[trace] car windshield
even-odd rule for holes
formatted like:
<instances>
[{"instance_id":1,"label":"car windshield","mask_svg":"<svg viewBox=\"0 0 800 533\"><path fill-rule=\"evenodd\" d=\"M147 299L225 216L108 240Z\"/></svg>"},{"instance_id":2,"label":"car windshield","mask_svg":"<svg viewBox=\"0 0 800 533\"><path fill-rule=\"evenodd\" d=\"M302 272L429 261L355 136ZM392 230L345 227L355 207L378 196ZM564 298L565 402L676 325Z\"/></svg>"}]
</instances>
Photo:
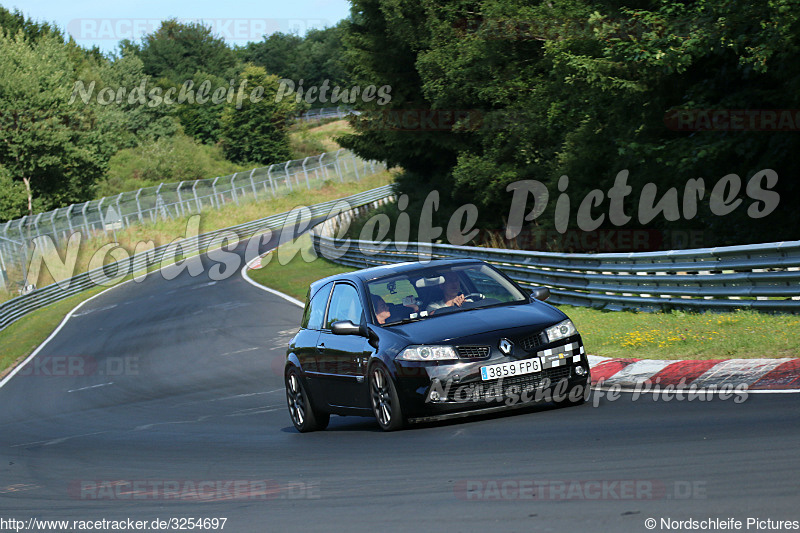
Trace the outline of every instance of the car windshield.
<instances>
[{"instance_id":1,"label":"car windshield","mask_svg":"<svg viewBox=\"0 0 800 533\"><path fill-rule=\"evenodd\" d=\"M406 273L378 279L368 282L372 310L376 323L383 325L389 325L411 320L425 319L463 310L478 308L513 302L528 302L527 297L512 283L490 266L485 264L468 264L424 268Z\"/></svg>"}]
</instances>

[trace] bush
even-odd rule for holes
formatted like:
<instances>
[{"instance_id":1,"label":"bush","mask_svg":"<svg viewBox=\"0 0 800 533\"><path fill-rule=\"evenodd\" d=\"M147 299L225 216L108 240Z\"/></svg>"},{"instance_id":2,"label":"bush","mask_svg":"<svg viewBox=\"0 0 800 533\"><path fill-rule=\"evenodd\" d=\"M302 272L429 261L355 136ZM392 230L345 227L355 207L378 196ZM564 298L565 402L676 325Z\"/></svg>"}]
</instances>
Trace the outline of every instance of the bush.
<instances>
[{"instance_id":1,"label":"bush","mask_svg":"<svg viewBox=\"0 0 800 533\"><path fill-rule=\"evenodd\" d=\"M217 145L211 146L198 143L184 134L179 134L173 137L149 141L135 148L125 149L118 152L110 159L108 176L102 180L98 188L98 196L109 196L161 183L210 178L231 174L252 167L235 164L225 160L221 148Z\"/></svg>"}]
</instances>

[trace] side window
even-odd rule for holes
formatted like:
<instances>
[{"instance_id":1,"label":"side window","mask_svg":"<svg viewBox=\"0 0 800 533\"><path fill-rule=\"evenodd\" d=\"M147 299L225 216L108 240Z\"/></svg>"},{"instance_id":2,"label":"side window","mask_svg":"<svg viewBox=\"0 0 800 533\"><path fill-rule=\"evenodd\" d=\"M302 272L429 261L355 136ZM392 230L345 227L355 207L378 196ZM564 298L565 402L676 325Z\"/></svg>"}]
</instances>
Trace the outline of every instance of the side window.
<instances>
[{"instance_id":1,"label":"side window","mask_svg":"<svg viewBox=\"0 0 800 533\"><path fill-rule=\"evenodd\" d=\"M363 310L357 290L353 286L343 283L337 283L334 288L326 323L326 328L329 329L334 322L345 320L350 320L355 324L361 323L363 314Z\"/></svg>"},{"instance_id":2,"label":"side window","mask_svg":"<svg viewBox=\"0 0 800 533\"><path fill-rule=\"evenodd\" d=\"M301 324L302 328L321 330L326 307L333 283L328 283L315 294L311 300L307 302Z\"/></svg>"}]
</instances>

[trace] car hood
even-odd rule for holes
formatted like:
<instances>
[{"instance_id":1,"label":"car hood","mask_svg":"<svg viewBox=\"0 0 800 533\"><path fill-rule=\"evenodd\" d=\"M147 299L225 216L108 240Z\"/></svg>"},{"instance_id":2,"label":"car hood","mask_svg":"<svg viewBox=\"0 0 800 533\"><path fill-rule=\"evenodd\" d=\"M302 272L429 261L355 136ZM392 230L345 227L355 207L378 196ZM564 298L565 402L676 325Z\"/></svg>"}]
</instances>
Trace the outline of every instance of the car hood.
<instances>
[{"instance_id":1,"label":"car hood","mask_svg":"<svg viewBox=\"0 0 800 533\"><path fill-rule=\"evenodd\" d=\"M521 328L528 330L540 330L568 318L562 312L544 303L536 302L528 304L521 304L460 311L431 317L419 321L385 327L385 329L407 340L409 344L432 344L470 342L470 337L479 337L488 333Z\"/></svg>"}]
</instances>

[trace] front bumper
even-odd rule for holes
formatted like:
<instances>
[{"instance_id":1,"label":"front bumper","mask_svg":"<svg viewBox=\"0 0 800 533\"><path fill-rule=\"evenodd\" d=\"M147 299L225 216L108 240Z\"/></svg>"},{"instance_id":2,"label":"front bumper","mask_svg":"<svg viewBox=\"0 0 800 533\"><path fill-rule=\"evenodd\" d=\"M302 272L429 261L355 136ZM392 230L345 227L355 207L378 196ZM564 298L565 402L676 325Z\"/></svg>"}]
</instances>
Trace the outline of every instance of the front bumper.
<instances>
[{"instance_id":1,"label":"front bumper","mask_svg":"<svg viewBox=\"0 0 800 533\"><path fill-rule=\"evenodd\" d=\"M494 349L489 357L476 361L461 360L450 363L423 363L395 361L398 390L406 415L412 419L423 419L447 417L461 413L488 412L523 406L538 402L567 399L572 391L579 387L581 394L591 383L588 360L579 334L567 339L529 351L517 350L507 356ZM481 366L538 358L541 364L540 372L505 377L500 379L485 381L481 379Z\"/></svg>"}]
</instances>

